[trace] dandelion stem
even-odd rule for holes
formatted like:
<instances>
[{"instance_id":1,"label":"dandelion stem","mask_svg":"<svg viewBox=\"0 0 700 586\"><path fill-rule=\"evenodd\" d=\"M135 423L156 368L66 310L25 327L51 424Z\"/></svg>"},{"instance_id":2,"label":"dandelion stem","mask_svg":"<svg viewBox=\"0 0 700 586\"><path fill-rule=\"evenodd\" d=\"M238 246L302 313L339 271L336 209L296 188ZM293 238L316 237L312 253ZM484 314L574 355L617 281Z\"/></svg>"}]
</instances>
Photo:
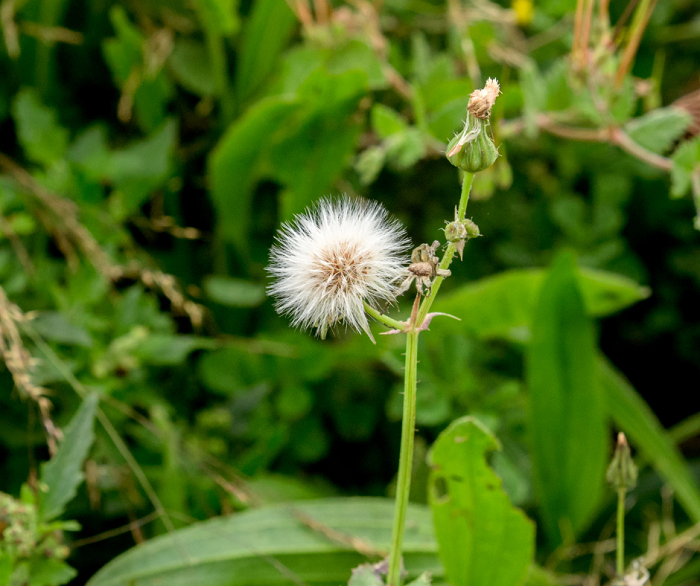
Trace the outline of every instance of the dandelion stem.
<instances>
[{"instance_id":1,"label":"dandelion stem","mask_svg":"<svg viewBox=\"0 0 700 586\"><path fill-rule=\"evenodd\" d=\"M616 538L617 542L616 553L616 569L618 577L622 577L624 574L624 526L626 487L618 488L617 521L617 525Z\"/></svg>"},{"instance_id":2,"label":"dandelion stem","mask_svg":"<svg viewBox=\"0 0 700 586\"><path fill-rule=\"evenodd\" d=\"M414 443L416 408L417 358L418 332L412 329L407 333L405 363L404 400L399 468L396 489L396 502L391 546L389 559L388 586L401 586L401 552L407 507L409 499Z\"/></svg>"},{"instance_id":3,"label":"dandelion stem","mask_svg":"<svg viewBox=\"0 0 700 586\"><path fill-rule=\"evenodd\" d=\"M460 200L457 212L457 221L464 221L470 193L474 176L474 173L465 172L463 180ZM428 313L444 279L442 276L438 276L435 280L431 288L431 296L425 297L421 305L416 322L417 327L421 325ZM455 243L449 243L440 264L440 269L447 270L452 262L456 250Z\"/></svg>"},{"instance_id":4,"label":"dandelion stem","mask_svg":"<svg viewBox=\"0 0 700 586\"><path fill-rule=\"evenodd\" d=\"M370 306L367 302L364 302L364 307L366 312L371 316L385 325L392 328L397 329L403 330L406 325L401 322L393 319L381 313L375 309Z\"/></svg>"}]
</instances>

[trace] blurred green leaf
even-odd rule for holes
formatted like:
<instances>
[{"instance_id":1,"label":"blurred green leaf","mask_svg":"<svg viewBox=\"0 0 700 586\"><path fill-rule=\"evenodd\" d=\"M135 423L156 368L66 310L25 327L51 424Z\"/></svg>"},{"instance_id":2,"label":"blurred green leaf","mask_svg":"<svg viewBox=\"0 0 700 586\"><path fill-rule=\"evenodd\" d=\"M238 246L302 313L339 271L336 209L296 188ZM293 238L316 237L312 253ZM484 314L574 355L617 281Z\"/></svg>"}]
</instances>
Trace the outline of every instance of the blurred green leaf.
<instances>
[{"instance_id":1,"label":"blurred green leaf","mask_svg":"<svg viewBox=\"0 0 700 586\"><path fill-rule=\"evenodd\" d=\"M362 129L361 125L351 115L355 112L360 101L368 90L366 74L359 70L352 70L340 75L333 75L320 70L310 76L299 90L299 100L306 106L304 114L294 125L290 124L283 139L271 149L270 158L273 176L281 180L288 188L281 193L281 219L288 220L299 213L325 193L332 182L352 159L357 139Z\"/></svg>"},{"instance_id":2,"label":"blurred green leaf","mask_svg":"<svg viewBox=\"0 0 700 586\"><path fill-rule=\"evenodd\" d=\"M111 561L89 580L88 586L113 586L122 585L143 586L167 583L173 586L199 584L210 586L228 586L289 584L291 575L310 586L345 583L349 578L352 569L366 559L348 543L340 543L313 526L326 528L352 538L360 539L381 557L389 547L394 509L394 502L388 499L354 498L294 502L294 506L275 505L206 521L144 543ZM438 578L442 573L436 550L430 513L425 507L411 505L408 510L404 548L405 565L410 577L430 569Z\"/></svg>"},{"instance_id":3,"label":"blurred green leaf","mask_svg":"<svg viewBox=\"0 0 700 586\"><path fill-rule=\"evenodd\" d=\"M162 366L182 364L190 353L198 349L211 349L216 347L217 343L214 339L188 335L151 334L139 341L133 352L136 357L149 364Z\"/></svg>"},{"instance_id":4,"label":"blurred green leaf","mask_svg":"<svg viewBox=\"0 0 700 586\"><path fill-rule=\"evenodd\" d=\"M74 345L89 348L93 346L93 341L90 335L85 329L77 327L68 322L59 312L41 312L31 323L32 327L40 336L47 340L69 345Z\"/></svg>"},{"instance_id":5,"label":"blurred green leaf","mask_svg":"<svg viewBox=\"0 0 700 586\"><path fill-rule=\"evenodd\" d=\"M84 477L82 471L83 463L94 440L93 424L98 404L98 396L94 394L88 394L64 431L64 437L55 455L47 462L41 464L40 482L46 486L46 493L41 495L39 508L42 521L47 522L59 517L63 512L67 503L71 501L77 493L77 489Z\"/></svg>"},{"instance_id":6,"label":"blurred green leaf","mask_svg":"<svg viewBox=\"0 0 700 586\"><path fill-rule=\"evenodd\" d=\"M645 455L669 485L673 487L675 496L695 523L700 522L700 490L680 452L654 413L624 377L601 355L598 361L598 371L599 383L603 390L609 414L617 426L627 434L631 445Z\"/></svg>"},{"instance_id":7,"label":"blurred green leaf","mask_svg":"<svg viewBox=\"0 0 700 586\"><path fill-rule=\"evenodd\" d=\"M673 107L666 107L657 109L630 121L624 127L625 131L638 144L648 150L660 154L666 152L685 132L692 120L690 114L684 109Z\"/></svg>"},{"instance_id":8,"label":"blurred green leaf","mask_svg":"<svg viewBox=\"0 0 700 586\"><path fill-rule=\"evenodd\" d=\"M197 4L200 12L203 25L206 30L215 32L217 35L230 36L236 33L240 27L240 23L237 12L239 2L236 0L197 0Z\"/></svg>"},{"instance_id":9,"label":"blurred green leaf","mask_svg":"<svg viewBox=\"0 0 700 586\"><path fill-rule=\"evenodd\" d=\"M223 305L238 307L254 307L262 303L265 298L265 287L261 284L254 283L240 279L226 276L213 275L205 278L203 285L204 290L209 298L214 301Z\"/></svg>"},{"instance_id":10,"label":"blurred green leaf","mask_svg":"<svg viewBox=\"0 0 700 586\"><path fill-rule=\"evenodd\" d=\"M671 197L681 197L687 193L691 188L694 174L700 175L700 136L693 139L683 142L672 155L671 184Z\"/></svg>"},{"instance_id":11,"label":"blurred green leaf","mask_svg":"<svg viewBox=\"0 0 700 586\"><path fill-rule=\"evenodd\" d=\"M35 90L30 88L24 88L18 92L13 103L12 112L16 126L18 139L24 150L27 157L34 162L48 165L62 158L68 145L68 131L60 126L56 112L43 104Z\"/></svg>"},{"instance_id":12,"label":"blurred green leaf","mask_svg":"<svg viewBox=\"0 0 700 586\"><path fill-rule=\"evenodd\" d=\"M521 511L513 507L501 486L501 481L486 464L486 453L500 448L499 442L482 424L472 417L464 417L455 421L441 433L427 456L431 469L429 483L429 495L440 553L449 582L457 586L468 586L474 584L488 584L492 586L516 586L522 582L534 555L535 543L535 526Z\"/></svg>"},{"instance_id":13,"label":"blurred green leaf","mask_svg":"<svg viewBox=\"0 0 700 586\"><path fill-rule=\"evenodd\" d=\"M351 579L348 582L348 586L385 586L385 585L380 572L373 564L364 564L352 569Z\"/></svg>"},{"instance_id":14,"label":"blurred green leaf","mask_svg":"<svg viewBox=\"0 0 700 586\"><path fill-rule=\"evenodd\" d=\"M285 119L293 114L301 106L297 101L286 98L275 97L261 100L233 125L228 130L211 153L208 162L208 170L211 183L212 196L217 212L218 228L221 236L235 245L241 253L247 253L249 248L248 237L249 225L251 218L251 191L259 173L259 161L262 156L266 156L271 142Z\"/></svg>"},{"instance_id":15,"label":"blurred green leaf","mask_svg":"<svg viewBox=\"0 0 700 586\"><path fill-rule=\"evenodd\" d=\"M574 538L584 529L599 505L602 494L607 455L606 417L602 392L596 376L595 343L592 325L587 315L578 285L573 255L565 252L556 258L541 288L535 311L532 329L532 339L527 351L526 379L530 395L530 427L535 484L540 500L545 529L551 541L555 543Z\"/></svg>"},{"instance_id":16,"label":"blurred green leaf","mask_svg":"<svg viewBox=\"0 0 700 586\"><path fill-rule=\"evenodd\" d=\"M435 303L436 310L458 316L462 321L447 320L433 321L430 327L437 329L469 331L483 337L503 337L526 342L529 338L529 329L537 300L545 275L543 269L513 269L462 286L438 299ZM587 312L594 317L612 314L649 296L649 289L623 276L604 271L582 268L577 273L579 286Z\"/></svg>"},{"instance_id":17,"label":"blurred green leaf","mask_svg":"<svg viewBox=\"0 0 700 586\"><path fill-rule=\"evenodd\" d=\"M405 120L394 110L380 103L373 104L371 112L371 120L372 128L380 138L386 138L391 135L405 130L408 126Z\"/></svg>"},{"instance_id":18,"label":"blurred green leaf","mask_svg":"<svg viewBox=\"0 0 700 586\"><path fill-rule=\"evenodd\" d=\"M240 57L236 70L236 91L239 101L243 103L257 90L269 75L295 27L297 20L287 3L276 0L258 0L253 5L252 12L247 22L240 51Z\"/></svg>"},{"instance_id":19,"label":"blurred green leaf","mask_svg":"<svg viewBox=\"0 0 700 586\"><path fill-rule=\"evenodd\" d=\"M178 82L187 90L199 96L213 96L216 92L216 85L210 56L206 46L202 43L191 39L181 38L176 40L168 62L173 73Z\"/></svg>"},{"instance_id":20,"label":"blurred green leaf","mask_svg":"<svg viewBox=\"0 0 700 586\"><path fill-rule=\"evenodd\" d=\"M384 148L380 146L366 148L358 157L355 164L355 168L360 176L360 180L363 185L369 185L377 178L384 165L386 157L386 152Z\"/></svg>"},{"instance_id":21,"label":"blurred green leaf","mask_svg":"<svg viewBox=\"0 0 700 586\"><path fill-rule=\"evenodd\" d=\"M67 583L77 575L77 571L64 562L56 559L41 559L37 560L32 560L29 570L29 586L59 586Z\"/></svg>"}]
</instances>

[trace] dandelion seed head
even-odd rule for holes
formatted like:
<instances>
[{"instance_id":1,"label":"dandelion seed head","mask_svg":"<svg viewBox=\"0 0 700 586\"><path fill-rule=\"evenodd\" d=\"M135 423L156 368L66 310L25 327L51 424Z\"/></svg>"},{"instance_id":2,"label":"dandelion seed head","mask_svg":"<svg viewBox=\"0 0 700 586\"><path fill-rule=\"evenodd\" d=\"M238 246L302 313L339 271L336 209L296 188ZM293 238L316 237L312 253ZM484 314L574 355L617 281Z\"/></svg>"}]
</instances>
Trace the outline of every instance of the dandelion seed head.
<instances>
[{"instance_id":1,"label":"dandelion seed head","mask_svg":"<svg viewBox=\"0 0 700 586\"><path fill-rule=\"evenodd\" d=\"M322 199L314 206L281 227L275 244L271 250L268 271L274 279L267 292L276 298L275 307L278 313L290 316L293 326L304 330L314 328L320 337L324 338L329 327L342 323L358 331L363 330L371 336L364 306L365 301L374 307L383 302L392 302L395 298L398 280L404 275L410 243L402 226L378 203L344 197L339 199Z\"/></svg>"}]
</instances>

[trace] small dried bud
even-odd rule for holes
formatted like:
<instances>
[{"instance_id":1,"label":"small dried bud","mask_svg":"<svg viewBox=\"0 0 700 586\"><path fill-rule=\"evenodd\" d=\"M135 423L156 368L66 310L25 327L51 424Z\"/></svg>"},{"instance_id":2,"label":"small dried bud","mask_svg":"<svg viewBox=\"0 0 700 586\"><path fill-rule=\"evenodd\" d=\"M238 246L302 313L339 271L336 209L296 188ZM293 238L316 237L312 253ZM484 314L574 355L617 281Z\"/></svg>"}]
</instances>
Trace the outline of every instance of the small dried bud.
<instances>
[{"instance_id":1,"label":"small dried bud","mask_svg":"<svg viewBox=\"0 0 700 586\"><path fill-rule=\"evenodd\" d=\"M498 95L501 93L499 84L496 79L488 78L484 89L476 90L470 94L470 100L468 104L468 111L475 117L481 119L489 119L492 108Z\"/></svg>"},{"instance_id":2,"label":"small dried bud","mask_svg":"<svg viewBox=\"0 0 700 586\"><path fill-rule=\"evenodd\" d=\"M636 485L637 475L637 468L632 459L631 452L624 433L620 432L618 435L617 445L610 465L607 471L606 477L609 483L613 485L618 490L623 490L627 491L631 489Z\"/></svg>"}]
</instances>

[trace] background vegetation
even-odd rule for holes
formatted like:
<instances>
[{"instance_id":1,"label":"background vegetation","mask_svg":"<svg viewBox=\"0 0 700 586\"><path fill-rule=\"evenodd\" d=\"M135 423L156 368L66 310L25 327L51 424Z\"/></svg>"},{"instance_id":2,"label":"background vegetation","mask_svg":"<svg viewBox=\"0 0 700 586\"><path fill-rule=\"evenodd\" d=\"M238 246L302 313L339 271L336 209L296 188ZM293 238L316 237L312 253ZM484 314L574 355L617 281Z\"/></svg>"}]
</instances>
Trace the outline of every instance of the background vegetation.
<instances>
[{"instance_id":1,"label":"background vegetation","mask_svg":"<svg viewBox=\"0 0 700 586\"><path fill-rule=\"evenodd\" d=\"M624 429L642 458L642 473L629 518L628 547L639 556L700 520L700 492L694 475L700 429L697 381L700 375L700 240L693 198L700 199L699 107L700 20L694 2L549 0L504 2L408 0L340 3L270 0L2 0L0 64L0 346L8 368L0 373L0 490L30 503L48 482L56 502L41 505L42 520L75 519L80 523L46 527L42 538L68 544L77 585L133 544L198 520L287 500L349 495L390 496L397 463L401 408L402 340L380 336L376 348L364 337L341 331L323 342L290 329L265 296L267 254L279 224L326 194L348 193L380 201L406 225L415 244L434 240L451 216L460 191L457 170L442 157L447 140L462 126L469 93L492 75L502 83L491 124L502 158L476 179L469 213L485 236L469 242L437 305L463 321L435 324L421 339L417 419L419 436L412 497L418 505L427 501L426 449L452 420L468 414L477 417L504 446L489 459L511 500L537 522L537 562L573 581L604 576L603 552L612 529L614 493L602 486L615 429ZM579 390L589 418L570 421L537 402L523 360L547 360L546 311L539 295L546 268L563 248L576 253L578 282L606 362L599 391ZM668 547L655 557L657 585L698 580L700 564L692 550ZM63 440L96 414L95 434L75 432L77 452L55 465L81 485L57 496L48 459L83 398L87 397ZM580 484L579 460L546 450L571 438L592 449L589 484ZM549 494L538 483L547 465L567 478L563 493ZM61 564L52 578L31 577L31 584L63 583L74 575ZM554 267L548 281L570 284ZM598 550L573 544L601 540Z\"/></svg>"}]
</instances>

